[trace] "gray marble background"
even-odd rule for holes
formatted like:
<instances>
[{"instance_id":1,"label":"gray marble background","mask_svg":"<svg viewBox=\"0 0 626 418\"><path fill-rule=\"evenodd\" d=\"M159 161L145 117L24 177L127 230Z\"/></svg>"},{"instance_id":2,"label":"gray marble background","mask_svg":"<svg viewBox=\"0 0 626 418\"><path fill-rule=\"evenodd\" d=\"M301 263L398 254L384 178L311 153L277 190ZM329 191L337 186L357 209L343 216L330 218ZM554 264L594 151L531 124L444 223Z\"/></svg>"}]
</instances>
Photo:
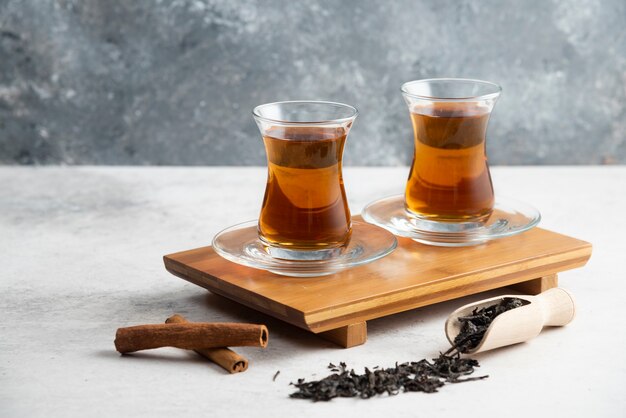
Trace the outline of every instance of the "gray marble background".
<instances>
[{"instance_id":1,"label":"gray marble background","mask_svg":"<svg viewBox=\"0 0 626 418\"><path fill-rule=\"evenodd\" d=\"M213 0L177 1L67 0L0 0L0 164L103 164L260 165L266 162L260 139L250 113L252 107L265 102L292 99L323 99L351 103L361 111L346 148L346 163L362 165L407 165L411 156L411 130L407 111L398 90L402 82L412 79L449 76L479 78L499 82L505 91L494 112L489 132L489 157L494 164L599 164L626 163L626 4L625 0L527 1L448 1L436 0L368 1L279 0L255 1Z\"/></svg>"}]
</instances>

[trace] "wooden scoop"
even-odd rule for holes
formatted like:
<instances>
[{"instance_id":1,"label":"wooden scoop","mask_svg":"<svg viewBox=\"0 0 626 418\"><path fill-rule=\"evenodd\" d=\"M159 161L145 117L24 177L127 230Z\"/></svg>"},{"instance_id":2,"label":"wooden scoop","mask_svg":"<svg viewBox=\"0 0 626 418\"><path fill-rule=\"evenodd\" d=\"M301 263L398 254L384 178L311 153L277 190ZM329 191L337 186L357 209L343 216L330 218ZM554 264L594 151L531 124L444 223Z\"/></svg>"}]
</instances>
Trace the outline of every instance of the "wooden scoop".
<instances>
[{"instance_id":1,"label":"wooden scoop","mask_svg":"<svg viewBox=\"0 0 626 418\"><path fill-rule=\"evenodd\" d=\"M477 353L505 346L527 341L537 336L545 326L563 326L571 322L575 315L575 304L571 295L562 288L552 288L536 296L524 295L510 295L500 296L469 304L454 311L448 318L445 325L446 336L452 345L461 328L461 323L457 318L470 315L474 309L478 309L492 305L506 297L517 298L530 302L525 305L500 314L493 320L479 344L467 353Z\"/></svg>"}]
</instances>

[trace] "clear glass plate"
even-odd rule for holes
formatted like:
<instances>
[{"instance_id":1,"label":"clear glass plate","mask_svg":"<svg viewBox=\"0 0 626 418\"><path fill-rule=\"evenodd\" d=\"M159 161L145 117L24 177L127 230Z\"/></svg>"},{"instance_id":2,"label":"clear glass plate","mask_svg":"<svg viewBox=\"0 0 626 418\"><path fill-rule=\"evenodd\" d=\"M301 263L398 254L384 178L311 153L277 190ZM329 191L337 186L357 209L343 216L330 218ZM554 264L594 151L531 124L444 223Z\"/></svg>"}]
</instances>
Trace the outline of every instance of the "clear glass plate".
<instances>
[{"instance_id":1,"label":"clear glass plate","mask_svg":"<svg viewBox=\"0 0 626 418\"><path fill-rule=\"evenodd\" d=\"M397 247L397 240L393 234L382 228L364 222L352 221L352 233L350 241L346 247L329 253L324 259L310 260L303 259L297 260L281 258L271 255L276 253L276 248L270 248L259 239L257 228L258 221L254 220L232 226L218 233L215 237L212 244L216 253L228 260L246 266L269 271L276 274L295 277L313 277L333 274L345 269L369 263L379 259L391 253Z\"/></svg>"},{"instance_id":2,"label":"clear glass plate","mask_svg":"<svg viewBox=\"0 0 626 418\"><path fill-rule=\"evenodd\" d=\"M477 245L495 239L515 235L531 229L539 223L541 216L538 210L529 205L511 198L496 197L494 211L486 222L462 222L458 223L448 222L440 222L419 218L406 210L403 195L397 195L372 202L363 209L362 216L366 221L384 228L398 236L407 237L424 244L439 246L455 247Z\"/></svg>"}]
</instances>

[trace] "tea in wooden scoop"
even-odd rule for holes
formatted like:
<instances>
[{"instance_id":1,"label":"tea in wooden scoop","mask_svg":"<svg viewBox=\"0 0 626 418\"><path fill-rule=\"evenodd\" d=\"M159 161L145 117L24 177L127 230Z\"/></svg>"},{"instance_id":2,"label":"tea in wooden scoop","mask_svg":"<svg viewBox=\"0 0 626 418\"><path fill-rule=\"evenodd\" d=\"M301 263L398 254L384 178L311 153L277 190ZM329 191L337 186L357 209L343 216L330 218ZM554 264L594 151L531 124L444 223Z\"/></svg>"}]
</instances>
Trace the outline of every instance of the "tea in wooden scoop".
<instances>
[{"instance_id":1,"label":"tea in wooden scoop","mask_svg":"<svg viewBox=\"0 0 626 418\"><path fill-rule=\"evenodd\" d=\"M496 297L466 305L454 311L448 318L445 325L446 336L453 346L446 354L451 352L468 353L476 353L527 341L537 336L545 326L564 326L573 320L575 313L575 306L572 296L562 288L553 288L536 296L524 295L509 295Z\"/></svg>"}]
</instances>

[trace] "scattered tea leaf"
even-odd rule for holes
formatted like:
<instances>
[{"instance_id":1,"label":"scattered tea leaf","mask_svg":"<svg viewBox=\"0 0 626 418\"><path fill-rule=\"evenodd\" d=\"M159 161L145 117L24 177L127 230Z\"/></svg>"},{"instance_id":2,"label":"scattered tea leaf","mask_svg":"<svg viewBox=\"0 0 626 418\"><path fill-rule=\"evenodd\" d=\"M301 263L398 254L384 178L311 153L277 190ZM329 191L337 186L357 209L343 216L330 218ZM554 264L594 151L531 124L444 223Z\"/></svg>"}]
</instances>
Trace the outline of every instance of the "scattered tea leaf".
<instances>
[{"instance_id":1,"label":"scattered tea leaf","mask_svg":"<svg viewBox=\"0 0 626 418\"><path fill-rule=\"evenodd\" d=\"M300 378L296 383L292 383L298 390L289 397L300 399L309 399L313 401L329 401L337 397L358 397L366 399L382 394L395 395L401 392L417 392L434 393L447 383L456 383L487 378L488 376L465 378L460 377L472 374L479 363L475 360L462 358L458 354L451 356L442 354L431 362L424 359L416 362L397 364L391 368L381 368L377 366L371 370L366 367L363 374L358 374L353 370L348 370L347 365L342 362L338 367L330 363L329 367L334 373L320 380L308 382Z\"/></svg>"},{"instance_id":2,"label":"scattered tea leaf","mask_svg":"<svg viewBox=\"0 0 626 418\"><path fill-rule=\"evenodd\" d=\"M296 383L290 383L298 389L289 396L298 399L309 399L313 401L329 401L337 397L358 397L366 399L382 394L395 395L401 391L433 393L446 384L486 379L489 375L469 377L480 364L477 360L469 358L461 358L461 353L466 353L479 344L489 326L497 316L505 312L529 304L525 299L505 297L495 304L482 308L473 310L471 315L457 318L462 323L461 331L454 340L453 347L430 362L425 359L415 362L395 364L395 367L385 369L375 366L371 370L366 367L363 374L358 374L352 369L348 371L346 363L342 362L337 366L331 362L328 367L332 374L320 380L308 382L300 378Z\"/></svg>"}]
</instances>

